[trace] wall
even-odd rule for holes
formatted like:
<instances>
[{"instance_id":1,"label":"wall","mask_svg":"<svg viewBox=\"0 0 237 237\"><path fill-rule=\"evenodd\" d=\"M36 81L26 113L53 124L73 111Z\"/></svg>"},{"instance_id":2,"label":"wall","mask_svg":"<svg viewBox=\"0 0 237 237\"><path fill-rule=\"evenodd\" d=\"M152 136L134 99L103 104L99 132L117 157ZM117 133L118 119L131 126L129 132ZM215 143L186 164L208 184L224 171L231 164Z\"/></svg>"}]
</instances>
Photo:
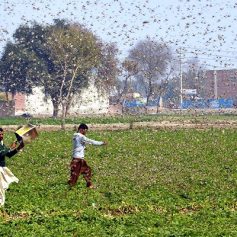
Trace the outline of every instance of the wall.
<instances>
[{"instance_id":1,"label":"wall","mask_svg":"<svg viewBox=\"0 0 237 237\"><path fill-rule=\"evenodd\" d=\"M93 84L90 84L90 86L82 91L80 96L76 96L74 100L72 101L72 105L70 111L70 115L85 114L103 114L108 113L109 107L109 96L107 95L101 95L101 94Z\"/></svg>"},{"instance_id":2,"label":"wall","mask_svg":"<svg viewBox=\"0 0 237 237\"><path fill-rule=\"evenodd\" d=\"M15 98L14 96L15 106L15 115L20 115L24 113L25 111L25 105L26 107L25 103L26 99L25 97L26 97L24 94L20 93L16 93Z\"/></svg>"},{"instance_id":3,"label":"wall","mask_svg":"<svg viewBox=\"0 0 237 237\"><path fill-rule=\"evenodd\" d=\"M109 102L108 96L101 96L93 84L91 84L88 88L83 90L81 94L81 96L76 96L74 100L72 101L72 105L70 110L69 113L70 116L74 116L82 114L99 114L106 113L108 112ZM53 105L50 99L45 99L45 97L42 88L37 87L33 89L33 94L31 95L26 96L25 107L25 112L27 112L33 115L34 116L52 116L53 112Z\"/></svg>"},{"instance_id":4,"label":"wall","mask_svg":"<svg viewBox=\"0 0 237 237\"><path fill-rule=\"evenodd\" d=\"M42 88L38 87L37 87L33 89L33 93L30 95L28 95L24 98L26 98L25 105L25 112L27 112L31 114L32 115L39 116L37 115L46 116L52 116L53 112L53 106L51 101L49 100L51 99L45 99L45 97Z\"/></svg>"}]
</instances>

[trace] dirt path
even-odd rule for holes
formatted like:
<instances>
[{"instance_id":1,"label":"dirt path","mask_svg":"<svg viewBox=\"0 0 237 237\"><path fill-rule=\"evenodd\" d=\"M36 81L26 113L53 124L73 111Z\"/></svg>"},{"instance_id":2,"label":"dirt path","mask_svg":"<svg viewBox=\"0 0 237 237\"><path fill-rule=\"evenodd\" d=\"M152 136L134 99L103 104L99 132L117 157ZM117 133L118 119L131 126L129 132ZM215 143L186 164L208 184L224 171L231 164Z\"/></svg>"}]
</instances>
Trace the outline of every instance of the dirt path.
<instances>
[{"instance_id":1,"label":"dirt path","mask_svg":"<svg viewBox=\"0 0 237 237\"><path fill-rule=\"evenodd\" d=\"M233 121L226 121L222 120L205 122L196 122L185 120L187 121L172 121L150 122L141 122L125 123L103 124L88 124L88 125L91 130L116 130L139 129L144 128L163 129L195 129L224 128L233 128L237 129L237 121L231 120ZM59 125L41 125L37 126L37 131L56 131L61 130L61 126ZM5 125L1 126L6 130L11 131L16 131L18 127L18 125ZM64 126L66 130L76 130L78 125L72 124L68 124Z\"/></svg>"}]
</instances>

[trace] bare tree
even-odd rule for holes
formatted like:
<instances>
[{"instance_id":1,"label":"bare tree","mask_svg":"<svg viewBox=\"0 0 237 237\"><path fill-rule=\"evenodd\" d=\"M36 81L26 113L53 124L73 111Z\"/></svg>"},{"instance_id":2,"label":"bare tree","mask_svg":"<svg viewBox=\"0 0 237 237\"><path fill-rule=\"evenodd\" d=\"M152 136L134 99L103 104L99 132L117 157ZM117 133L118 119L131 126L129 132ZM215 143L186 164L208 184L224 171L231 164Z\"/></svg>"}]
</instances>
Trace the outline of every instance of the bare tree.
<instances>
[{"instance_id":1,"label":"bare tree","mask_svg":"<svg viewBox=\"0 0 237 237\"><path fill-rule=\"evenodd\" d=\"M196 89L198 94L201 95L202 95L203 88L205 85L204 76L204 72L205 68L200 62L198 58L190 58L192 59L188 60L184 66L183 77L183 87L187 89Z\"/></svg>"},{"instance_id":2,"label":"bare tree","mask_svg":"<svg viewBox=\"0 0 237 237\"><path fill-rule=\"evenodd\" d=\"M106 93L110 91L116 83L117 78L119 74L119 69L118 67L119 61L117 57L118 51L118 49L116 45L112 43L108 43L101 45L101 53L100 58L101 58L99 66L97 68L97 79L95 83L100 92L106 92Z\"/></svg>"},{"instance_id":3,"label":"bare tree","mask_svg":"<svg viewBox=\"0 0 237 237\"><path fill-rule=\"evenodd\" d=\"M138 73L136 74L136 78L139 83L141 83L144 89L146 98L146 106L154 95L156 84L162 81L160 80L167 70L171 59L171 50L166 44L154 41L149 38L139 42L134 48L130 50L129 55L129 59L130 59L137 63L137 67Z\"/></svg>"},{"instance_id":4,"label":"bare tree","mask_svg":"<svg viewBox=\"0 0 237 237\"><path fill-rule=\"evenodd\" d=\"M122 63L120 69L120 73L121 79L118 79L117 82L116 86L117 92L117 103L119 103L123 104L124 99L126 96L129 90L130 87L130 90L132 86L130 81L134 75L135 76L138 72L137 67L137 63L134 61L127 59L125 59Z\"/></svg>"}]
</instances>

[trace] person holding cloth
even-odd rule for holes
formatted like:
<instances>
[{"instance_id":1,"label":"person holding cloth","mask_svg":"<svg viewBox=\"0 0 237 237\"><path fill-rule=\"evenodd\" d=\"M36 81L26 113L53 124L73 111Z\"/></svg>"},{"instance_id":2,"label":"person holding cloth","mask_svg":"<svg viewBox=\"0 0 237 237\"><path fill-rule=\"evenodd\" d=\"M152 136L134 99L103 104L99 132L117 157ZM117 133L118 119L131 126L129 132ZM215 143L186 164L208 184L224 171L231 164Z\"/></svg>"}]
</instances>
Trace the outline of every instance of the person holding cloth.
<instances>
[{"instance_id":1,"label":"person holding cloth","mask_svg":"<svg viewBox=\"0 0 237 237\"><path fill-rule=\"evenodd\" d=\"M17 142L15 142L9 147L6 146L3 141L4 137L4 132L2 128L0 128L0 207L1 205L3 206L5 202L5 192L8 188L11 183L14 182L18 183L18 178L14 176L14 174L6 167L6 163L5 158L6 156L10 158L11 157L13 156L23 148L24 146L23 140L20 141L18 147L17 146Z\"/></svg>"},{"instance_id":2,"label":"person holding cloth","mask_svg":"<svg viewBox=\"0 0 237 237\"><path fill-rule=\"evenodd\" d=\"M86 144L90 144L98 146L102 145L106 145L108 143L101 141L97 141L90 139L85 136L88 130L88 126L83 123L79 125L77 133L74 133L73 140L73 149L72 160L70 164L70 178L68 181L69 186L71 187L76 185L78 178L81 174L83 175L86 181L86 186L89 188L94 188L93 184L92 183L91 178L92 172L91 174L91 169L87 164L86 160L84 159L85 147Z\"/></svg>"}]
</instances>

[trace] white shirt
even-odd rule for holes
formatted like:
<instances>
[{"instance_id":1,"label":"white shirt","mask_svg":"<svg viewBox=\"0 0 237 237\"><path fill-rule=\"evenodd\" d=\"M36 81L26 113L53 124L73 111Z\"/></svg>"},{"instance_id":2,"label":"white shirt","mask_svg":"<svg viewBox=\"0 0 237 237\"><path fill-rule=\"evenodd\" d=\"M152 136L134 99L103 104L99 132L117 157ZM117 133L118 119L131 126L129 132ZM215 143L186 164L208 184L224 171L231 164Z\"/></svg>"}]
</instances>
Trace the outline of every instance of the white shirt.
<instances>
[{"instance_id":1,"label":"white shirt","mask_svg":"<svg viewBox=\"0 0 237 237\"><path fill-rule=\"evenodd\" d=\"M85 145L87 144L98 145L102 145L105 143L101 141L96 141L88 138L84 135L80 133L74 133L73 138L73 155L72 153L73 158L79 158L84 159L84 155Z\"/></svg>"}]
</instances>

